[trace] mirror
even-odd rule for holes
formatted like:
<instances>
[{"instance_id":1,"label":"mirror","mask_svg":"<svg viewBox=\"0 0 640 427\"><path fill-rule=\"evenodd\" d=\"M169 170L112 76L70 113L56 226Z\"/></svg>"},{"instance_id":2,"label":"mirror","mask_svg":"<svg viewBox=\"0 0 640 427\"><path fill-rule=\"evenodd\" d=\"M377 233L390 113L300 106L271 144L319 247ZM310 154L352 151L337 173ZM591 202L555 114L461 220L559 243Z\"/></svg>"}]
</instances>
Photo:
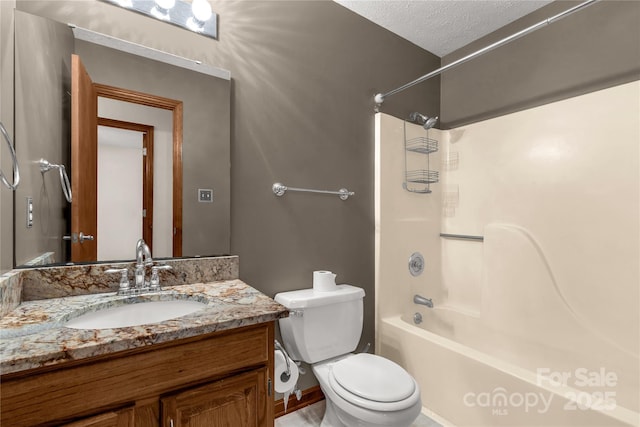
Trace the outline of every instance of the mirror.
<instances>
[{"instance_id":1,"label":"mirror","mask_svg":"<svg viewBox=\"0 0 640 427\"><path fill-rule=\"evenodd\" d=\"M65 201L57 175L40 173L37 163L41 158L66 166L70 177L75 176L71 166L71 53L79 55L94 83L181 101L183 106L182 161L182 256L203 256L229 253L230 239L230 81L74 38L71 29L65 24L15 10L15 137L23 180L15 196L15 266L69 262L72 244L62 237L81 231L70 229L73 211L82 210L81 195L73 195L74 206ZM154 179L167 181L173 172L155 162ZM127 113L126 121L149 126L147 118ZM94 237L99 241L101 234L119 235L126 227L117 225L107 231L102 231ZM32 199L33 226L27 227L27 198ZM212 200L199 201L200 189L212 190ZM166 213L166 208L155 208L156 215ZM123 210L114 200L110 209ZM132 245L127 260L135 256ZM136 240L141 236L126 236ZM101 181L99 186L110 185Z\"/></svg>"}]
</instances>

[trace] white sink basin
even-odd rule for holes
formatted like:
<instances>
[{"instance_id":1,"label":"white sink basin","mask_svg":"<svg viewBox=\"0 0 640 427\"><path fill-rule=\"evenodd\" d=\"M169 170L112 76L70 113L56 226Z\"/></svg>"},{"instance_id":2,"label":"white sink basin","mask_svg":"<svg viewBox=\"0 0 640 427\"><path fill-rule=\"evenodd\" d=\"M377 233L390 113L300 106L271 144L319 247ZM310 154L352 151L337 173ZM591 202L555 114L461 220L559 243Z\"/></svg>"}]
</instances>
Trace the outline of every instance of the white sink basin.
<instances>
[{"instance_id":1,"label":"white sink basin","mask_svg":"<svg viewBox=\"0 0 640 427\"><path fill-rule=\"evenodd\" d=\"M72 319L64 325L67 327L77 329L103 329L142 325L156 323L180 317L200 310L206 306L206 304L194 301L182 300L172 300L170 301L157 301L141 302L106 308L97 311L89 312Z\"/></svg>"}]
</instances>

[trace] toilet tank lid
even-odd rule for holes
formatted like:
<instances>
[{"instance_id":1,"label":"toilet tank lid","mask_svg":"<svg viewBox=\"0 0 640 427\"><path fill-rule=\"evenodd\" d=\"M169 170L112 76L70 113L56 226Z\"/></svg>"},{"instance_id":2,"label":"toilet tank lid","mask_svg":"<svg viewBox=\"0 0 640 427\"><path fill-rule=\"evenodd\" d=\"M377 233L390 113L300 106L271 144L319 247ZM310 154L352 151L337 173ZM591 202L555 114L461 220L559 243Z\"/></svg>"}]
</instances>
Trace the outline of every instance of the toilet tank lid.
<instances>
[{"instance_id":1,"label":"toilet tank lid","mask_svg":"<svg viewBox=\"0 0 640 427\"><path fill-rule=\"evenodd\" d=\"M365 294L364 289L345 284L335 286L337 290L331 291L326 291L320 292L313 289L305 289L279 293L274 296L275 301L290 309L296 309L321 306L336 303L349 301L364 298Z\"/></svg>"}]
</instances>

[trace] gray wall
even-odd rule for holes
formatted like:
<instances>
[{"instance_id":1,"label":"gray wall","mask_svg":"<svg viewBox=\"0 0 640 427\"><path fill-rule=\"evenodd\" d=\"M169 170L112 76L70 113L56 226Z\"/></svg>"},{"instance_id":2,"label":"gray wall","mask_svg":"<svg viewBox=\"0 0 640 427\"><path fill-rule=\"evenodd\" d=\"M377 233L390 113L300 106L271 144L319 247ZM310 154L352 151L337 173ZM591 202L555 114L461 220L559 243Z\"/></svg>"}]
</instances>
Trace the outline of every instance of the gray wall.
<instances>
[{"instance_id":1,"label":"gray wall","mask_svg":"<svg viewBox=\"0 0 640 427\"><path fill-rule=\"evenodd\" d=\"M39 17L15 11L15 137L22 181L15 193L15 255L17 265L21 265L46 252L55 252L56 262L64 261L64 251L67 245L61 238L68 231L66 225L70 207L63 194L58 171L53 169L45 174L40 172L38 161L43 158L54 164L62 164L70 168L70 152L69 148L70 134L70 88L71 57L74 41L69 29L64 25ZM26 197L33 199L33 226L29 229L26 225Z\"/></svg>"},{"instance_id":2,"label":"gray wall","mask_svg":"<svg viewBox=\"0 0 640 427\"><path fill-rule=\"evenodd\" d=\"M328 269L338 273L338 282L349 282L366 290L364 342L374 342L374 132L373 95L396 87L439 66L441 60L331 1L217 1L211 3L219 16L220 38L215 41L101 2L19 1L19 9L62 22L67 22L227 69L232 73L231 200L231 252L240 256L240 278L268 295L311 286L312 270ZM385 101L383 112L404 116L413 110L439 115L439 80L434 80ZM357 194L346 202L332 196L290 193L279 199L270 190L276 180L292 186L326 189L348 188Z\"/></svg>"},{"instance_id":3,"label":"gray wall","mask_svg":"<svg viewBox=\"0 0 640 427\"><path fill-rule=\"evenodd\" d=\"M439 59L376 26L332 2L250 2L232 29L221 23L221 43L234 36L229 57L241 61L230 68L235 76L234 146L232 153L232 253L240 255L241 277L269 294L312 286L312 270L327 269L337 273L337 281L363 287L366 293L364 342L374 342L374 134L373 94L390 89L439 65ZM385 112L407 116L411 109L438 114L439 84L435 82L385 103ZM344 202L335 196L293 193L277 198L270 192L273 182L299 187L337 190L343 186L355 192L355 196Z\"/></svg>"},{"instance_id":4,"label":"gray wall","mask_svg":"<svg viewBox=\"0 0 640 427\"><path fill-rule=\"evenodd\" d=\"M12 138L14 134L14 90L13 86L14 74L14 27L13 10L16 1L9 0L0 2L0 120ZM0 183L0 275L13 267L13 192ZM0 152L0 163L3 173L8 174L8 179L12 180L12 164L10 158L10 153L4 142L0 140L1 145Z\"/></svg>"},{"instance_id":5,"label":"gray wall","mask_svg":"<svg viewBox=\"0 0 640 427\"><path fill-rule=\"evenodd\" d=\"M609 0L599 2L504 46L466 63L442 75L441 119L443 128L453 127L498 116L639 79L640 75L640 1L613 1ZM521 19L443 58L444 65L527 27L570 8L579 2L567 1L556 1Z\"/></svg>"}]
</instances>

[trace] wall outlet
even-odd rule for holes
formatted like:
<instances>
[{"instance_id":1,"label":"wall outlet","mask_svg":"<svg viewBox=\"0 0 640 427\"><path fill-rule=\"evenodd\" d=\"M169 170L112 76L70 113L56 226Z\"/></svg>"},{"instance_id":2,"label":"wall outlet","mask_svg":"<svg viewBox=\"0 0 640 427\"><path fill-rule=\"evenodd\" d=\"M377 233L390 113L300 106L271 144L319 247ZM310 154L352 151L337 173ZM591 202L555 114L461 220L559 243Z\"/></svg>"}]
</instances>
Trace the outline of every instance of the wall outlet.
<instances>
[{"instance_id":1,"label":"wall outlet","mask_svg":"<svg viewBox=\"0 0 640 427\"><path fill-rule=\"evenodd\" d=\"M212 203L213 201L213 189L198 189L198 201L202 203Z\"/></svg>"}]
</instances>

